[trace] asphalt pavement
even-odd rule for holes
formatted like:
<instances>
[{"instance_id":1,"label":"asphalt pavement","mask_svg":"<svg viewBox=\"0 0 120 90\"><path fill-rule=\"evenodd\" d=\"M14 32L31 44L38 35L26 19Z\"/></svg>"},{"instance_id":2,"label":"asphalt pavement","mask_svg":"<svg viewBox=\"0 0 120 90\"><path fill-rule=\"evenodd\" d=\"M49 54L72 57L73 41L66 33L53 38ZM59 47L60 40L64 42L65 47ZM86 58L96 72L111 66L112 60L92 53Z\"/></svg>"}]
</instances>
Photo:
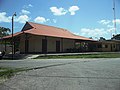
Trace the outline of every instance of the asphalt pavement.
<instances>
[{"instance_id":1,"label":"asphalt pavement","mask_svg":"<svg viewBox=\"0 0 120 90\"><path fill-rule=\"evenodd\" d=\"M17 74L5 82L1 84L0 85L0 90L120 90L120 58L109 59L100 58L102 59L54 59L46 60L48 59L42 60L32 60L30 59L26 60L4 61L0 61L0 66L6 67L19 68L34 68L31 70L17 73Z\"/></svg>"}]
</instances>

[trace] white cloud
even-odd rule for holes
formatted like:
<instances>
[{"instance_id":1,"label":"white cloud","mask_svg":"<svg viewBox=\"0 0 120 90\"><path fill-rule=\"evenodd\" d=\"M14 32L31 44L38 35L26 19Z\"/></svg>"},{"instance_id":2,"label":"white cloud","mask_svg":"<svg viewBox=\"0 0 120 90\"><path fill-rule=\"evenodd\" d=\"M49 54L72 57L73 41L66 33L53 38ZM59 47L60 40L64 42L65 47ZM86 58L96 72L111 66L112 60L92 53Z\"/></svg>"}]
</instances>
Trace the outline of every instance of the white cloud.
<instances>
[{"instance_id":1,"label":"white cloud","mask_svg":"<svg viewBox=\"0 0 120 90\"><path fill-rule=\"evenodd\" d=\"M54 21L52 22L57 23L57 20L55 19L52 20Z\"/></svg>"},{"instance_id":2,"label":"white cloud","mask_svg":"<svg viewBox=\"0 0 120 90\"><path fill-rule=\"evenodd\" d=\"M58 16L65 15L67 12L68 11L63 8L51 7L50 8L51 12L55 15Z\"/></svg>"},{"instance_id":3,"label":"white cloud","mask_svg":"<svg viewBox=\"0 0 120 90\"><path fill-rule=\"evenodd\" d=\"M79 10L79 7L77 6L72 6L69 8L69 13L70 11L71 15L75 15L75 12Z\"/></svg>"},{"instance_id":4,"label":"white cloud","mask_svg":"<svg viewBox=\"0 0 120 90\"><path fill-rule=\"evenodd\" d=\"M39 16L35 18L34 21L34 22L39 23L44 23L50 20L51 19L46 19L43 17L39 17Z\"/></svg>"},{"instance_id":5,"label":"white cloud","mask_svg":"<svg viewBox=\"0 0 120 90\"><path fill-rule=\"evenodd\" d=\"M80 35L80 33L73 32L73 34L78 35Z\"/></svg>"},{"instance_id":6,"label":"white cloud","mask_svg":"<svg viewBox=\"0 0 120 90\"><path fill-rule=\"evenodd\" d=\"M116 22L118 24L120 24L120 19L117 19L112 21L113 23Z\"/></svg>"},{"instance_id":7,"label":"white cloud","mask_svg":"<svg viewBox=\"0 0 120 90\"><path fill-rule=\"evenodd\" d=\"M22 15L17 18L15 18L15 22L24 23L27 21L31 20L30 19L27 15Z\"/></svg>"},{"instance_id":8,"label":"white cloud","mask_svg":"<svg viewBox=\"0 0 120 90\"><path fill-rule=\"evenodd\" d=\"M111 28L107 29L107 32L114 32L116 30L114 28Z\"/></svg>"},{"instance_id":9,"label":"white cloud","mask_svg":"<svg viewBox=\"0 0 120 90\"><path fill-rule=\"evenodd\" d=\"M107 27L109 28L113 28L114 27L112 23L112 25L108 24Z\"/></svg>"},{"instance_id":10,"label":"white cloud","mask_svg":"<svg viewBox=\"0 0 120 90\"><path fill-rule=\"evenodd\" d=\"M50 7L50 9L54 16L55 15L57 16L66 15L69 11L71 15L75 15L76 11L78 11L80 8L77 6L72 6L67 10L65 9L61 7L61 8L54 7Z\"/></svg>"},{"instance_id":11,"label":"white cloud","mask_svg":"<svg viewBox=\"0 0 120 90\"><path fill-rule=\"evenodd\" d=\"M120 24L120 19L116 19L116 23Z\"/></svg>"},{"instance_id":12,"label":"white cloud","mask_svg":"<svg viewBox=\"0 0 120 90\"><path fill-rule=\"evenodd\" d=\"M50 19L46 19L46 21L50 21Z\"/></svg>"},{"instance_id":13,"label":"white cloud","mask_svg":"<svg viewBox=\"0 0 120 90\"><path fill-rule=\"evenodd\" d=\"M7 12L1 12L0 15L0 22L11 22L11 18L13 17L9 16L7 18L6 13Z\"/></svg>"},{"instance_id":14,"label":"white cloud","mask_svg":"<svg viewBox=\"0 0 120 90\"><path fill-rule=\"evenodd\" d=\"M116 22L117 23L115 24L120 24L120 19L116 19L116 21L112 20L114 21L110 20L101 20L97 22L106 26L103 27L105 28L93 28L95 29L87 28L82 28L80 31L80 33L78 33L79 35L84 36L91 37L95 39L95 38L99 39L99 37L105 37L106 39L110 39L111 38L113 34L115 34L115 29L117 33L119 32L119 25L117 25L116 29L114 28L114 24L112 23Z\"/></svg>"},{"instance_id":15,"label":"white cloud","mask_svg":"<svg viewBox=\"0 0 120 90\"><path fill-rule=\"evenodd\" d=\"M14 17L14 21L20 23L25 23L25 22L30 20L30 18L26 15L21 15L17 17ZM3 12L1 13L0 14L0 22L5 22L10 23L12 20L11 21L12 17L13 16L8 16L7 18L6 13L7 12Z\"/></svg>"},{"instance_id":16,"label":"white cloud","mask_svg":"<svg viewBox=\"0 0 120 90\"><path fill-rule=\"evenodd\" d=\"M80 32L80 35L84 36L93 37L103 37L108 34L108 33L107 29L105 32L105 29L101 28L102 29L96 28L94 29L82 28Z\"/></svg>"},{"instance_id":17,"label":"white cloud","mask_svg":"<svg viewBox=\"0 0 120 90\"><path fill-rule=\"evenodd\" d=\"M34 6L30 4L27 6L32 7Z\"/></svg>"},{"instance_id":18,"label":"white cloud","mask_svg":"<svg viewBox=\"0 0 120 90\"><path fill-rule=\"evenodd\" d=\"M24 5L23 7L24 9L28 9L29 7L33 7L33 5L31 4L27 4L29 5Z\"/></svg>"},{"instance_id":19,"label":"white cloud","mask_svg":"<svg viewBox=\"0 0 120 90\"><path fill-rule=\"evenodd\" d=\"M39 23L46 23L47 22L56 23L58 21L55 19L47 19L43 17L38 16L38 18L37 16L34 20L34 22Z\"/></svg>"},{"instance_id":20,"label":"white cloud","mask_svg":"<svg viewBox=\"0 0 120 90\"><path fill-rule=\"evenodd\" d=\"M112 22L109 20L102 20L97 22L101 23L99 24L107 25Z\"/></svg>"},{"instance_id":21,"label":"white cloud","mask_svg":"<svg viewBox=\"0 0 120 90\"><path fill-rule=\"evenodd\" d=\"M22 9L21 12L21 14L30 14L30 12L24 9Z\"/></svg>"},{"instance_id":22,"label":"white cloud","mask_svg":"<svg viewBox=\"0 0 120 90\"><path fill-rule=\"evenodd\" d=\"M116 22L116 24L120 24L120 19L115 19L117 20L101 20L97 22L104 25L107 25L108 27L111 26L109 27L113 26L109 24L114 24L112 23Z\"/></svg>"},{"instance_id":23,"label":"white cloud","mask_svg":"<svg viewBox=\"0 0 120 90\"><path fill-rule=\"evenodd\" d=\"M14 17L14 21L20 23L25 23L25 22L30 20L31 19L28 15L24 15L30 13L24 10L22 10L22 13L25 13L19 16ZM5 12L0 12L0 23L4 22L9 23L13 20L11 20L12 18L12 16L7 16L7 13ZM41 23L50 22L56 23L57 21L54 19L49 20L51 19L47 19L43 17L37 17L33 20L37 23Z\"/></svg>"}]
</instances>

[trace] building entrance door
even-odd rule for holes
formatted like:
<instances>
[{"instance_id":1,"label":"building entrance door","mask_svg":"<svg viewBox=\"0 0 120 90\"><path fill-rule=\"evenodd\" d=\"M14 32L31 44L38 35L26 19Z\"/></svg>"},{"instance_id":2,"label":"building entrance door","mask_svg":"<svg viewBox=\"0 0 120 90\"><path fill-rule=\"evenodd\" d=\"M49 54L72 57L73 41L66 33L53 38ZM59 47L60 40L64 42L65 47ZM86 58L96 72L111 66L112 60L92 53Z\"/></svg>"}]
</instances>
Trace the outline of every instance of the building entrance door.
<instances>
[{"instance_id":1,"label":"building entrance door","mask_svg":"<svg viewBox=\"0 0 120 90\"><path fill-rule=\"evenodd\" d=\"M60 41L56 41L56 52L60 52Z\"/></svg>"},{"instance_id":2,"label":"building entrance door","mask_svg":"<svg viewBox=\"0 0 120 90\"><path fill-rule=\"evenodd\" d=\"M42 39L42 53L47 53L47 40L46 39Z\"/></svg>"}]
</instances>

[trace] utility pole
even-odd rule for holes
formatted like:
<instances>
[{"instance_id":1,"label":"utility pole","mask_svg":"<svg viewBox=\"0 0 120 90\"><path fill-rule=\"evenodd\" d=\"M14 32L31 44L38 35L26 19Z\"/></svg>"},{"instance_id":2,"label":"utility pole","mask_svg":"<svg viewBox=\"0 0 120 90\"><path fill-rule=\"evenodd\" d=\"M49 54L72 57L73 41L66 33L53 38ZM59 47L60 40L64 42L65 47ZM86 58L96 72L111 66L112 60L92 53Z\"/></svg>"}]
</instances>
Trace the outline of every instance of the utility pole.
<instances>
[{"instance_id":1,"label":"utility pole","mask_svg":"<svg viewBox=\"0 0 120 90\"><path fill-rule=\"evenodd\" d=\"M14 39L13 35L14 31L14 16L16 16L16 12L15 12L12 17L12 61L14 58Z\"/></svg>"},{"instance_id":2,"label":"utility pole","mask_svg":"<svg viewBox=\"0 0 120 90\"><path fill-rule=\"evenodd\" d=\"M113 0L113 7L114 19L114 23L113 21L114 25L115 34L117 34L116 27L116 13L115 4L115 0Z\"/></svg>"}]
</instances>

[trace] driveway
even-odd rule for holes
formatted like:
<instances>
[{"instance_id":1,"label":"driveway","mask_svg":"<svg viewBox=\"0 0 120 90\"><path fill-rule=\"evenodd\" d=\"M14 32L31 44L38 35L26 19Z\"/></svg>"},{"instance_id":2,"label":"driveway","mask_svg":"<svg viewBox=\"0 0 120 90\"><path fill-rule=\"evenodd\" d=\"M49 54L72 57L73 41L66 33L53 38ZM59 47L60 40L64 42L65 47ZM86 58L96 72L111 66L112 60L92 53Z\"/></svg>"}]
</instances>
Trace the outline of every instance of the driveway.
<instances>
[{"instance_id":1,"label":"driveway","mask_svg":"<svg viewBox=\"0 0 120 90\"><path fill-rule=\"evenodd\" d=\"M17 67L21 68L22 67L34 68L35 69L25 72L21 72L14 76L13 77L2 84L0 86L0 90L120 90L120 59L118 58L114 59L68 59L62 60L64 59L44 60L28 60L10 61L0 61L0 66L1 66Z\"/></svg>"}]
</instances>

